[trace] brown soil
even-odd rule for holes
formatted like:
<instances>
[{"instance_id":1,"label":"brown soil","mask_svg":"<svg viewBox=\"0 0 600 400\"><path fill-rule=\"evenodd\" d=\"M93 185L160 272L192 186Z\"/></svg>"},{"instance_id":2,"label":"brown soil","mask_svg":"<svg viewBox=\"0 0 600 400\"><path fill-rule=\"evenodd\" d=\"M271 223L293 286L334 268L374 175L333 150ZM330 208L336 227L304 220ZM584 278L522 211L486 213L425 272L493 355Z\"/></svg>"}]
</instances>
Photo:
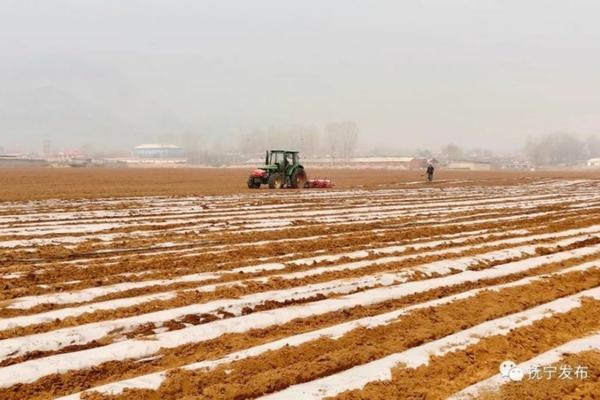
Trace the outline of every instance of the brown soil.
<instances>
[{"instance_id":1,"label":"brown soil","mask_svg":"<svg viewBox=\"0 0 600 400\"><path fill-rule=\"evenodd\" d=\"M37 333L89 323L125 317L220 299L229 298L236 298L240 296L267 291L287 289L305 285L330 281L336 279L348 279L383 272L395 272L424 263L449 259L448 255L420 257L416 254L414 259L362 268L357 270L339 271L321 274L316 276L290 280L272 279L265 283L246 281L240 281L240 285L218 289L213 292L182 291L173 300L152 301L129 307L86 313L80 316L66 318L47 323L39 324L16 328L0 332L0 340L15 337ZM567 247L538 247L538 255L547 254L583 247L599 243L600 239L581 240ZM102 298L102 300L147 293L164 291L170 288L165 286L154 289L150 287L133 291L126 291ZM483 247L479 249L452 253L452 257L469 256L509 247L508 245ZM481 262L470 268L474 270L480 270L501 264L531 257L531 255L506 259L502 261ZM32 309L27 313L32 313L53 308L49 304ZM419 280L431 278L422 274L414 273L412 280ZM198 285L194 283L174 285L178 288L192 288ZM243 279L249 277L238 274L229 279ZM372 289L368 287L357 288L357 291ZM268 274L262 273L249 275L262 276L268 276ZM5 313L17 314L16 309ZM366 259L378 258L371 256ZM37 355L44 356L44 352ZM334 297L333 294L326 297ZM73 306L78 304L69 304Z\"/></svg>"},{"instance_id":2,"label":"brown soil","mask_svg":"<svg viewBox=\"0 0 600 400\"><path fill-rule=\"evenodd\" d=\"M230 194L251 192L245 185L249 169L186 168L168 169L110 169L92 168L80 169L22 168L18 169L4 169L0 177L0 187L4 188L0 196L0 201L32 200L54 198L70 199L75 198L91 198L137 196L161 196ZM335 183L336 189L359 188L393 187L404 182L424 180L421 176L422 171L339 169L308 169L309 177L327 177ZM543 178L600 178L599 173L595 171L501 172L448 171L441 170L436 173L436 182L452 179L470 179L480 184L520 184ZM448 187L447 183L434 182L435 187ZM466 183L454 183L450 186L463 185Z\"/></svg>"},{"instance_id":3,"label":"brown soil","mask_svg":"<svg viewBox=\"0 0 600 400\"><path fill-rule=\"evenodd\" d=\"M483 322L522 310L581 290L581 283L589 280L576 273L549 281L536 283L525 287L508 288L497 292L484 292L476 297L414 312L401 318L397 322L370 329L359 328L336 340L325 338L292 347L287 347L255 357L224 365L210 371L195 371L181 370L173 372L154 395L161 399L177 399L183 397L202 399L242 399L251 398L282 389L291 385L316 379L325 376L440 338ZM588 315L600 317L600 301L589 302L584 308L573 313L574 322ZM151 398L148 391L131 390L125 395L115 397L121 399ZM576 330L577 334L600 328L600 320L591 317L589 324ZM600 284L600 271L595 271L587 284L594 286ZM403 398L398 391L391 395L375 397L370 394L360 398ZM566 332L562 339L566 338L572 332ZM553 289L545 290L550 282Z\"/></svg>"},{"instance_id":4,"label":"brown soil","mask_svg":"<svg viewBox=\"0 0 600 400\"><path fill-rule=\"evenodd\" d=\"M513 330L507 335L482 338L480 342L462 351L455 351L442 356L431 357L428 364L414 369L399 367L392 370L392 381L368 383L363 389L340 394L335 398L341 400L399 398L421 398L442 399L468 386L497 373L500 363L508 358L518 363L572 340L594 332L600 328L600 301L590 300L584 302L582 306L566 313L559 314L535 322L531 325ZM539 399L546 399L542 392L526 398Z\"/></svg>"},{"instance_id":5,"label":"brown soil","mask_svg":"<svg viewBox=\"0 0 600 400\"><path fill-rule=\"evenodd\" d=\"M92 369L48 376L32 384L20 385L6 389L0 389L0 398L13 399L29 398L25 394L43 393L50 395L68 394L75 388L86 388L106 382L179 366L200 360L217 358L225 354L288 336L305 332L350 320L383 313L405 306L449 295L471 289L511 281L507 279L499 279L446 288L442 288L367 307L360 307L293 321L289 323L264 329L251 330L243 334L227 334L217 339L164 351L161 358L145 363L137 363L133 361L106 363ZM373 343L383 340L399 341L411 347L425 340L407 336L405 332L418 332L413 328L423 319L441 327L440 337L469 326L469 321L482 321L522 310L541 303L595 286L600 285L600 270L591 270L583 273L572 273L552 279L554 284L550 287L549 282L539 282L532 286L509 288L496 292L485 292L473 298L434 308L419 310L398 321L407 325L403 330L393 324L375 329L381 339L366 342ZM353 354L359 344L345 343L336 348L343 349L355 365L362 362ZM339 341L322 338L319 356L330 346ZM428 330L433 326L425 324L420 332L429 340L436 336ZM395 352L388 347L378 345L371 350L378 353L370 353L373 358L382 351ZM298 347L297 353L300 358L315 342ZM360 329L349 335L362 332L371 330ZM359 335L359 342L365 344L365 339ZM516 300L498 301L499 297ZM285 356L288 363L295 358ZM447 312L459 313L460 317L451 313L448 317ZM308 371L304 365L302 375ZM487 303L491 307L482 307Z\"/></svg>"},{"instance_id":6,"label":"brown soil","mask_svg":"<svg viewBox=\"0 0 600 400\"><path fill-rule=\"evenodd\" d=\"M31 270L22 278L5 281L0 299L10 299L27 295L40 294L67 289L59 284L49 288L42 288L36 285L78 279L82 282L69 285L67 290L75 290L93 286L152 279L170 278L185 274L232 268L239 266L251 264L256 257L268 255L276 256L294 251L294 258L311 255L318 249L333 249L332 253L360 249L376 240L381 247L389 243L416 239L424 234L433 235L451 234L460 232L460 225L446 228L408 228L398 232L393 231L377 236L350 231L347 236L310 242L286 243L279 245L267 245L249 249L234 250L216 255L209 254L182 258L178 255L158 255L142 258L128 257L114 264L90 263L84 268L72 265L59 265L55 268L50 268L40 274L33 274ZM589 225L600 222L600 217L588 218L580 218L576 216L564 221L558 226L548 226L544 231L551 232L557 229L567 229ZM165 290L165 286L129 291L96 299L96 301L131 296ZM505 223L497 225L512 229L533 228L538 226L539 220L535 219L509 224ZM156 272L138 277L132 276L126 277L116 275L127 272L142 272L150 269ZM7 317L20 314L21 311L0 310L0 316ZM43 305L28 312L38 312L55 308L50 305ZM194 287L193 283L173 285L172 290ZM494 229L494 225L487 223L472 228ZM482 243L481 238L466 243ZM312 266L325 265L328 263L320 263Z\"/></svg>"},{"instance_id":7,"label":"brown soil","mask_svg":"<svg viewBox=\"0 0 600 400\"><path fill-rule=\"evenodd\" d=\"M0 180L4 188L0 200L30 200L54 198L90 200L0 204L0 218L4 233L0 241L81 236L86 240L75 244L36 245L0 251L0 318L25 315L90 303L48 304L24 310L6 308L16 297L71 291L120 283L173 278L194 273L220 271L263 263L282 263L309 256L367 250L392 245L433 241L450 234L457 238L480 230L486 235L458 244L444 244L434 247L446 253L427 257L425 248L384 255L410 255L409 260L288 280L276 279L274 275L359 260L345 258L267 272L231 274L213 281L182 283L124 291L95 298L93 302L175 290L180 292L175 299L85 314L81 316L0 332L0 340L51 330L254 293L400 270L419 264L514 247L520 244L492 246L486 243L503 238L522 236L522 243L537 246L536 255L598 245L599 239L585 239L569 246L552 248L546 244L556 239L531 241L526 236L600 225L600 197L596 198L600 172L440 172L433 184L420 183L419 172L386 170L349 170L309 171L310 175L328 176L336 182L336 189L299 196L297 191L252 191L245 188L246 169L107 170L103 169L7 169ZM175 371L158 391L128 391L123 397L133 399L186 398L245 399L338 372L502 316L600 285L600 269L554 277L517 288L481 292L475 297L440 306L417 310L387 325L369 329L356 329L337 339L322 338L300 346L291 346L227 364L212 371ZM192 362L213 359L260 344L470 290L555 271L600 257L595 254L558 263L549 263L518 274L435 289L378 304L316 315L263 329L254 329L161 351L149 359L108 362L91 368L46 376L36 382L0 389L0 399L50 398L126 378L179 367ZM437 399L497 372L497 357L524 360L557 345L600 328L600 301L589 301L581 308L511 332L514 348L502 337L485 338L468 349L433 358L430 364L417 369L395 368L393 381L374 383L340 397ZM100 346L127 338L153 339L155 329L174 330L234 316L217 312L213 314L189 315L157 325L146 324L127 330L116 330L97 342L0 360L0 368L33 359ZM124 225L101 232L121 235L118 240L100 241L97 233L34 233L22 236L8 229L35 229L57 223L59 227L116 222ZM506 386L494 395L516 398L541 393L551 398L562 392L592 398L596 386L586 384L548 389ZM287 302L270 301L243 310L243 314L266 312L337 296L308 294L306 298ZM277 220L277 212L316 211L332 220L302 215L281 218L289 225L269 230L244 225ZM357 207L414 207L410 214L384 213L376 215ZM240 281L239 285L205 293L186 291L199 285ZM532 256L518 256L510 260L481 261L470 268L477 271ZM257 219L257 215L240 207L272 206L273 218ZM559 178L594 179L586 182L565 182L548 187L546 178ZM456 210L454 203L472 200L495 202ZM178 208L182 202L202 208L192 216L182 216L187 210ZM482 248L456 251L452 248L484 243ZM364 189L366 194L340 193L339 189ZM178 198L182 196L214 194L224 197ZM63 214L54 222L47 219L65 210L76 215ZM113 210L125 216L105 216L101 213ZM79 216L89 211L100 211L100 216ZM125 198L158 194L164 198ZM371 260L382 256L371 253L361 260ZM505 234L512 229L527 230L521 234ZM422 274L414 273L412 280L428 279ZM252 278L267 278L266 282L251 282ZM593 353L582 355L593 362Z\"/></svg>"}]
</instances>

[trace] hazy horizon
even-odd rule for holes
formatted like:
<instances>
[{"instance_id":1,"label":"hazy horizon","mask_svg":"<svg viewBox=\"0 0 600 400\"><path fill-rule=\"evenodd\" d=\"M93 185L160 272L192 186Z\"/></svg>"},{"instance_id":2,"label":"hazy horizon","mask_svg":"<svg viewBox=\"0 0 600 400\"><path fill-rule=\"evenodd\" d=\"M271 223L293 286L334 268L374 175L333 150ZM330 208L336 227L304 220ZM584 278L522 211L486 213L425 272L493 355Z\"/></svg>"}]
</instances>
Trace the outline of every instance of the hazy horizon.
<instances>
[{"instance_id":1,"label":"hazy horizon","mask_svg":"<svg viewBox=\"0 0 600 400\"><path fill-rule=\"evenodd\" d=\"M354 120L360 129L359 150L437 148L449 143L504 152L521 148L529 137L557 131L572 132L583 136L600 133L600 51L600 27L596 22L600 4L590 1L551 2L543 1L327 1L284 2L271 0L250 1L60 0L52 1L0 0L0 146L9 151L40 151L43 140L51 140L53 148L90 148L101 151L127 150L138 143L176 141L184 135L196 136L207 143L232 144L238 135L257 129L301 125L321 129L330 122Z\"/></svg>"}]
</instances>

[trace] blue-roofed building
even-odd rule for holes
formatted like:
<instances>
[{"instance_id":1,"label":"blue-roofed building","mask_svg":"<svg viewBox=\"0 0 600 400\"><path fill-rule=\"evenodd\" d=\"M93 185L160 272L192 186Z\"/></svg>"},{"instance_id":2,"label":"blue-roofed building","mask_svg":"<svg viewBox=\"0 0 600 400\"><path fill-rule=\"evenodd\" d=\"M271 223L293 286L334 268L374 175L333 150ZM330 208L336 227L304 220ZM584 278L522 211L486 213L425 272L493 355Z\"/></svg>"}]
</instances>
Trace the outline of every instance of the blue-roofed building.
<instances>
[{"instance_id":1,"label":"blue-roofed building","mask_svg":"<svg viewBox=\"0 0 600 400\"><path fill-rule=\"evenodd\" d=\"M136 147L132 150L132 155L134 158L147 159L178 159L186 157L183 149L178 146L171 144L143 144Z\"/></svg>"}]
</instances>

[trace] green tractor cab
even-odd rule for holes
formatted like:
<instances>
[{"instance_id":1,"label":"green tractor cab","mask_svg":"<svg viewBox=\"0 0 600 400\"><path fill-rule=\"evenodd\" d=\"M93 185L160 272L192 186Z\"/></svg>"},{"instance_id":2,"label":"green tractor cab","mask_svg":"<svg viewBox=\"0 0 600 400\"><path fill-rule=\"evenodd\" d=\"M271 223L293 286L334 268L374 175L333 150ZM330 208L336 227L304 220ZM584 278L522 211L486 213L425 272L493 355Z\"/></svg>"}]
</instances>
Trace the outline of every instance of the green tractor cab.
<instances>
[{"instance_id":1,"label":"green tractor cab","mask_svg":"<svg viewBox=\"0 0 600 400\"><path fill-rule=\"evenodd\" d=\"M265 165L259 166L251 172L247 182L248 188L257 189L263 184L268 184L269 188L273 189L288 188L304 188L307 178L304 168L300 163L298 151L276 150L267 150L265 157Z\"/></svg>"}]
</instances>

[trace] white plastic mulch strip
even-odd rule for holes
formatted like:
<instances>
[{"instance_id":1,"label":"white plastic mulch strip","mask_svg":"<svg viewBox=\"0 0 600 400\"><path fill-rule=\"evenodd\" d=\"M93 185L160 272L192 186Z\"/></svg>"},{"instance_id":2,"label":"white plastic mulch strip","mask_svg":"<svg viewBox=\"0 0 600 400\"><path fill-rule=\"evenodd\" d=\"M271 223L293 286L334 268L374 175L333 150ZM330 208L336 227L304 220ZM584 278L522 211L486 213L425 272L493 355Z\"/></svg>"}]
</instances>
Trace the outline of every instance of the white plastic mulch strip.
<instances>
[{"instance_id":1,"label":"white plastic mulch strip","mask_svg":"<svg viewBox=\"0 0 600 400\"><path fill-rule=\"evenodd\" d=\"M310 265L317 262L326 261L333 262L345 258L362 258L374 255L402 252L412 248L416 250L447 244L458 244L474 237L472 235L462 238L384 247L337 254L316 256L288 261L284 263L271 263L239 268L228 271L184 275L176 278L122 283L78 290L78 291L54 293L12 299L10 304L6 307L12 309L28 309L43 304L66 304L93 301L95 298L123 291L153 286L165 286L178 283L191 282L198 282L216 279L231 273L251 273L261 271L273 271L295 265ZM333 267L324 267L318 270L304 271L295 275L287 274L278 277L291 279L320 274L320 273L362 268L368 266L402 261L421 256L436 255L456 252L490 246L509 244L516 244L526 241L549 239L575 235L591 234L600 232L600 226L595 225L585 228L574 229L548 234L542 234L498 240L474 245L452 248L405 256L386 257L379 260L375 259L354 263L348 263ZM535 251L534 247L530 246L519 251L528 252ZM573 242L569 241L555 244L564 246ZM484 239L492 234L478 236ZM0 330L4 329L2 324L0 319Z\"/></svg>"},{"instance_id":2,"label":"white plastic mulch strip","mask_svg":"<svg viewBox=\"0 0 600 400\"><path fill-rule=\"evenodd\" d=\"M588 297L600 300L600 288L594 288L532 308L528 310L486 322L476 326L434 341L358 366L330 376L305 383L292 386L281 391L260 398L264 400L311 399L321 399L325 397L334 396L344 391L360 389L370 382L385 380L390 380L392 376L391 370L399 364L405 364L406 368L414 368L428 364L430 356L434 355L439 356L458 350L463 349L480 341L480 338L498 335L505 335L517 328L530 325L534 322L558 313L564 313L579 307L583 298Z\"/></svg>"},{"instance_id":3,"label":"white plastic mulch strip","mask_svg":"<svg viewBox=\"0 0 600 400\"><path fill-rule=\"evenodd\" d=\"M243 308L259 305L266 300L291 300L321 294L347 293L359 287L363 289L375 286L388 286L408 281L415 272L420 272L426 276L449 274L467 270L471 266L484 262L508 260L525 255L535 255L537 248L544 246L525 246L492 252L476 256L459 258L451 261L439 261L406 269L398 273L382 273L350 279L342 279L288 289L261 293L257 295L249 295L232 301L225 310L237 316ZM99 338L105 332L117 329L132 329L135 323L159 323L193 313L214 313L225 308L223 301L219 300L194 307L187 306L140 315L136 318L127 318L83 325L51 332L0 341L0 359L9 355L20 355L30 351L49 350L55 349L56 343L66 343L64 338L76 336L78 331L93 326L97 327L95 339ZM31 315L0 319L0 330L43 323L96 311L136 305L149 301L168 300L177 297L177 291L107 301L76 307L62 309ZM338 267L325 267L294 273L279 275L280 279L292 279L339 269ZM203 286L190 290L203 291L212 291L219 287L232 286L241 282L233 282L220 285L211 285ZM365 261L342 265L347 269L361 268L372 263ZM577 237L550 244L551 246L566 245L576 242L582 238ZM268 278L255 278L254 281L264 282ZM70 344L84 344L70 340ZM35 348L27 343L34 342ZM390 262L384 258L381 262ZM85 336L79 335L82 341ZM90 340L89 335L85 339Z\"/></svg>"},{"instance_id":4,"label":"white plastic mulch strip","mask_svg":"<svg viewBox=\"0 0 600 400\"><path fill-rule=\"evenodd\" d=\"M590 269L597 268L595 263L586 263L581 265L565 269L555 273L525 278L514 282L470 290L462 293L418 304L390 312L371 317L367 317L326 328L288 337L261 345L235 352L218 359L198 362L180 367L188 370L207 369L213 369L220 365L260 355L266 352L280 349L286 346L295 346L324 337L335 339L340 337L354 329L362 327L371 328L388 324L411 312L422 308L433 307L476 296L483 291L493 290L498 291L504 288L522 286L547 278ZM86 392L95 391L108 394L118 394L128 388L147 389L156 390L165 379L168 371L164 371L145 375L96 387ZM75 400L80 398L80 393L60 398L62 400Z\"/></svg>"},{"instance_id":5,"label":"white plastic mulch strip","mask_svg":"<svg viewBox=\"0 0 600 400\"><path fill-rule=\"evenodd\" d=\"M90 367L112 360L121 360L151 356L162 348L171 348L212 339L226 333L238 333L285 323L297 318L303 318L341 310L360 305L366 306L441 287L500 277L528 270L542 264L562 261L572 258L595 254L600 251L600 245L583 248L524 260L502 265L479 271L468 271L448 276L421 281L410 282L398 285L368 290L335 298L254 313L153 335L151 340L132 339L110 344L102 347L51 356L0 368L0 385L4 387L19 383L32 382L49 374ZM96 325L89 331L79 331L76 336L66 341L87 341L86 334L93 336L97 335L96 330L101 328ZM9 339L13 343L13 351L19 351L20 347L30 345L26 338L19 344L19 338ZM66 345L62 341L56 342L56 337L50 337L56 346ZM140 324L134 316L131 323ZM166 314L172 310L162 311Z\"/></svg>"}]
</instances>

